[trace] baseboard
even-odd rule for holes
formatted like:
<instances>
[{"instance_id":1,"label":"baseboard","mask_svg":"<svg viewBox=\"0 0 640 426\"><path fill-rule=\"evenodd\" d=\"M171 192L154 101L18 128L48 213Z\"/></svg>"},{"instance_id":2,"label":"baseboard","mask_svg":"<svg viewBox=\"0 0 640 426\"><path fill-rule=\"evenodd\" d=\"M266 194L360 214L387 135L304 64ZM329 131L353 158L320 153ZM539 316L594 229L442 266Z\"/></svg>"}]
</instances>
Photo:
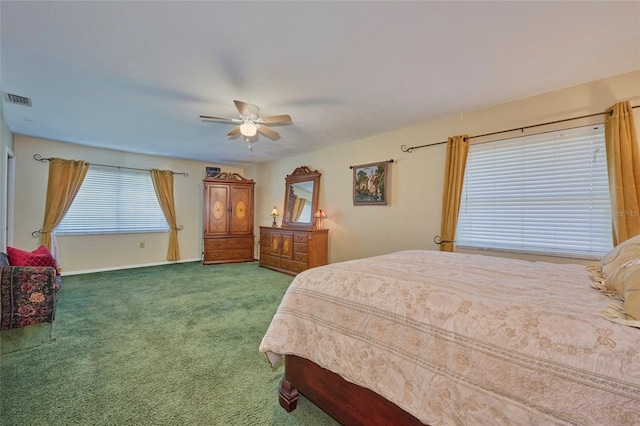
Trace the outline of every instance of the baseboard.
<instances>
[{"instance_id":1,"label":"baseboard","mask_svg":"<svg viewBox=\"0 0 640 426\"><path fill-rule=\"evenodd\" d=\"M201 258L195 258L191 259L185 259L177 261L167 261L150 263L144 264L132 265L120 266L104 268L91 269L68 272L64 272L60 275L67 276L84 274L110 271L128 269L155 266L171 264L180 263L197 262L201 261Z\"/></svg>"}]
</instances>

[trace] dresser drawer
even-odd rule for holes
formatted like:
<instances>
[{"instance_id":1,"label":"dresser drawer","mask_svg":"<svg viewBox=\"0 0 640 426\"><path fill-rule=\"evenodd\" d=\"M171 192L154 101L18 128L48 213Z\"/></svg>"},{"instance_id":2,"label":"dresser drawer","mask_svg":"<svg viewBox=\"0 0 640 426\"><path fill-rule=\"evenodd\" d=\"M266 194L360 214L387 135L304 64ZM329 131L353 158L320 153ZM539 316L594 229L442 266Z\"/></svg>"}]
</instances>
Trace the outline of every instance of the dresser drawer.
<instances>
[{"instance_id":1,"label":"dresser drawer","mask_svg":"<svg viewBox=\"0 0 640 426\"><path fill-rule=\"evenodd\" d=\"M270 249L269 245L267 243L266 245L261 243L260 246L260 254L261 258L263 255L269 255L271 250Z\"/></svg>"},{"instance_id":2,"label":"dresser drawer","mask_svg":"<svg viewBox=\"0 0 640 426\"><path fill-rule=\"evenodd\" d=\"M261 237L259 241L259 245L262 246L269 247L270 243L270 237L268 236L266 237Z\"/></svg>"},{"instance_id":3,"label":"dresser drawer","mask_svg":"<svg viewBox=\"0 0 640 426\"><path fill-rule=\"evenodd\" d=\"M306 263L304 264L308 263L308 253L294 252L293 260L297 262Z\"/></svg>"},{"instance_id":4,"label":"dresser drawer","mask_svg":"<svg viewBox=\"0 0 640 426\"><path fill-rule=\"evenodd\" d=\"M280 258L267 255L262 255L261 253L260 260L260 265L264 265L268 266L279 267L281 266L281 260Z\"/></svg>"},{"instance_id":5,"label":"dresser drawer","mask_svg":"<svg viewBox=\"0 0 640 426\"><path fill-rule=\"evenodd\" d=\"M303 253L307 253L308 251L308 245L305 243L294 243L294 249L293 247L294 252Z\"/></svg>"},{"instance_id":6,"label":"dresser drawer","mask_svg":"<svg viewBox=\"0 0 640 426\"><path fill-rule=\"evenodd\" d=\"M294 235L294 243L305 243L305 245L308 241L308 234L306 233L302 233L296 232Z\"/></svg>"},{"instance_id":7,"label":"dresser drawer","mask_svg":"<svg viewBox=\"0 0 640 426\"><path fill-rule=\"evenodd\" d=\"M301 272L307 269L307 265L306 263L294 262L296 261L282 259L281 262L280 267L281 267L290 271L297 273Z\"/></svg>"},{"instance_id":8,"label":"dresser drawer","mask_svg":"<svg viewBox=\"0 0 640 426\"><path fill-rule=\"evenodd\" d=\"M214 250L220 250L243 249L253 249L253 240L252 236L247 238L226 238L204 239L204 247L205 251Z\"/></svg>"},{"instance_id":9,"label":"dresser drawer","mask_svg":"<svg viewBox=\"0 0 640 426\"><path fill-rule=\"evenodd\" d=\"M253 254L251 249L232 249L230 250L209 250L205 251L205 261L211 261L213 262L227 260L237 260L244 259L249 260L253 259Z\"/></svg>"}]
</instances>

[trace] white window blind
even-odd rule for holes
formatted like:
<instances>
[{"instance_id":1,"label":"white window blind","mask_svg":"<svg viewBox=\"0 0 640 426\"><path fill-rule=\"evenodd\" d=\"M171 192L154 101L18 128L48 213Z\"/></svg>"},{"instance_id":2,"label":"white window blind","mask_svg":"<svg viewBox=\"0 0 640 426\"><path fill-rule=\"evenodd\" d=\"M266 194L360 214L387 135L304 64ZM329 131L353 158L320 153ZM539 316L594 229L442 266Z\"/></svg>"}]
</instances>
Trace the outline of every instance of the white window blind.
<instances>
[{"instance_id":1,"label":"white window blind","mask_svg":"<svg viewBox=\"0 0 640 426\"><path fill-rule=\"evenodd\" d=\"M150 173L122 169L102 168L95 166L90 166L80 189L69 210L55 231L58 235L81 234L160 232L170 230L157 200Z\"/></svg>"},{"instance_id":2,"label":"white window blind","mask_svg":"<svg viewBox=\"0 0 640 426\"><path fill-rule=\"evenodd\" d=\"M457 231L456 244L460 247L491 249L597 259L612 248L610 205L603 126L590 126L481 144L471 145L468 156Z\"/></svg>"}]
</instances>

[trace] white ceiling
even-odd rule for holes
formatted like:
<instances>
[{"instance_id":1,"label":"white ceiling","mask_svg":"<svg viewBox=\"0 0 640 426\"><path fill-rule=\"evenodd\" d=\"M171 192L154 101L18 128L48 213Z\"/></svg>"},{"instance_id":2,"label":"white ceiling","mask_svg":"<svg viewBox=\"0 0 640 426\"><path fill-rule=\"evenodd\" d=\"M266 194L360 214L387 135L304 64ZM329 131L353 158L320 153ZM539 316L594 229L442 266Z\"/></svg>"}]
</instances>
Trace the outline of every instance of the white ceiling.
<instances>
[{"instance_id":1,"label":"white ceiling","mask_svg":"<svg viewBox=\"0 0 640 426\"><path fill-rule=\"evenodd\" d=\"M3 103L4 118L12 132L96 147L219 163L259 163L324 148L440 118L640 69L640 2L519 2L396 2L241 2L112 2L108 1L56 2L0 2L1 28L0 87L3 92L30 97L33 107ZM242 138L230 139L225 135L234 125L200 121L199 114L237 117L233 99L260 105L262 115L291 114L294 125L274 127L282 136L274 141L261 135L250 152Z\"/></svg>"}]
</instances>

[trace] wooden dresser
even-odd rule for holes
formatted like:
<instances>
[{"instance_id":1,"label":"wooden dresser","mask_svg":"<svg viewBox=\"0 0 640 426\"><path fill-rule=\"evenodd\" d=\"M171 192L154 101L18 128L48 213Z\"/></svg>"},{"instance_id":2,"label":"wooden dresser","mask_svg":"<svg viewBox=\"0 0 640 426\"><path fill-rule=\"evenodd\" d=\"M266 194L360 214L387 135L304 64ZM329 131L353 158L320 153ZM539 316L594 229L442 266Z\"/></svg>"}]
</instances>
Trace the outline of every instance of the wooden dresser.
<instances>
[{"instance_id":1,"label":"wooden dresser","mask_svg":"<svg viewBox=\"0 0 640 426\"><path fill-rule=\"evenodd\" d=\"M213 178L204 180L204 189L203 264L209 264L254 261L254 236L253 232L254 216L253 208L254 196L254 181L246 179L235 173L221 173Z\"/></svg>"},{"instance_id":2,"label":"wooden dresser","mask_svg":"<svg viewBox=\"0 0 640 426\"><path fill-rule=\"evenodd\" d=\"M307 269L328 264L328 229L307 230L283 227L278 228L274 227L260 227L260 251L259 266L264 267L292 275L295 275Z\"/></svg>"}]
</instances>

